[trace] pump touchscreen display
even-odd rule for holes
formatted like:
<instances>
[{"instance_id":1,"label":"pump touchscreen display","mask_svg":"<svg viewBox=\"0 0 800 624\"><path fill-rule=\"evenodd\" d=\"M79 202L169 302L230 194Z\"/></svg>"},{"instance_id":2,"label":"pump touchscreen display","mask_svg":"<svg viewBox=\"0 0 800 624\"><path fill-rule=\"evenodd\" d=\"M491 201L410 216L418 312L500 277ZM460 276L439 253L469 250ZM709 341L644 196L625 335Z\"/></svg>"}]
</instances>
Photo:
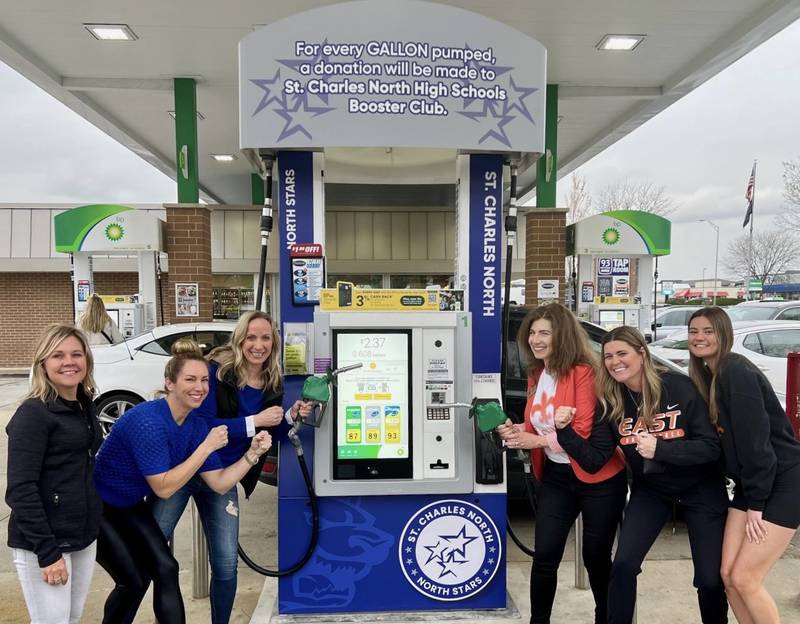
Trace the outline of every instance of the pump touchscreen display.
<instances>
[{"instance_id":1,"label":"pump touchscreen display","mask_svg":"<svg viewBox=\"0 0 800 624\"><path fill-rule=\"evenodd\" d=\"M357 330L334 330L335 367L339 368L360 362L363 366L338 376L335 392L336 462L342 469L336 471L340 478L379 478L383 476L401 476L397 471L397 463L410 463L410 332L406 330L361 331Z\"/></svg>"}]
</instances>

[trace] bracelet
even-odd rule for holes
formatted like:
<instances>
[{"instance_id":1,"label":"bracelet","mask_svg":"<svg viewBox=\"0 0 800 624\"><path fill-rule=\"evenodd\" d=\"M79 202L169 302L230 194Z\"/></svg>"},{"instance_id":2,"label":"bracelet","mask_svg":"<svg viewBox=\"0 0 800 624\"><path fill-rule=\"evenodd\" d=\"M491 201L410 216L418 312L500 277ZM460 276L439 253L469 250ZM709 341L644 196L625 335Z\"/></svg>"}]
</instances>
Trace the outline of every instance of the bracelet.
<instances>
[{"instance_id":1,"label":"bracelet","mask_svg":"<svg viewBox=\"0 0 800 624\"><path fill-rule=\"evenodd\" d=\"M246 452L243 456L243 457L247 463L251 466L255 466L258 462L259 460L259 456L256 456L255 459L251 460L248 454L250 452Z\"/></svg>"}]
</instances>

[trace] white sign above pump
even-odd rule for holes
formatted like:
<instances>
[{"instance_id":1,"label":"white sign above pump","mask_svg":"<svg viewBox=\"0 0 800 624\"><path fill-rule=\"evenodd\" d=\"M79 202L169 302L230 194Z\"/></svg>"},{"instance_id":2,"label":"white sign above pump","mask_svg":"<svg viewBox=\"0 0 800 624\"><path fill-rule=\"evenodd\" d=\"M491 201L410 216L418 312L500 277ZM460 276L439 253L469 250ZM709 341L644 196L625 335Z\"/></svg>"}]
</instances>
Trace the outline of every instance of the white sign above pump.
<instances>
[{"instance_id":1,"label":"white sign above pump","mask_svg":"<svg viewBox=\"0 0 800 624\"><path fill-rule=\"evenodd\" d=\"M506 25L483 16L454 7L415 0L361 0L316 8L269 24L242 39L239 44L240 148L406 147L445 148L486 152L521 152L539 154L544 151L546 50L539 42Z\"/></svg>"}]
</instances>

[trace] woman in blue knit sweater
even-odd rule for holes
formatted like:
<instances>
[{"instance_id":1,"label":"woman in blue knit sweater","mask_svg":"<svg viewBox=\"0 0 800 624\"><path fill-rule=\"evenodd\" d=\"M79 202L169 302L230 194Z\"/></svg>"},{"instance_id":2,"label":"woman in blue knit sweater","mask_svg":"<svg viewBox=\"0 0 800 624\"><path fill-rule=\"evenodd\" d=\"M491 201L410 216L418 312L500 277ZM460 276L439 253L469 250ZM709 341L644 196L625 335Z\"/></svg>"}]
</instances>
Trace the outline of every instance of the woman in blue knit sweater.
<instances>
[{"instance_id":1,"label":"woman in blue knit sweater","mask_svg":"<svg viewBox=\"0 0 800 624\"><path fill-rule=\"evenodd\" d=\"M245 455L256 432L266 430L276 439L285 435L290 423L299 414L306 416L311 412L311 405L297 400L285 413L282 407L283 383L280 367L280 340L271 318L263 312L253 311L242 316L232 334L229 344L212 353L211 358L208 395L195 413L206 421L209 428L226 426L229 436L228 445L216 452L223 467L234 465ZM238 537L239 533L238 493L235 482L223 492L214 489L200 476L195 476L168 499L152 499L152 511L166 538L170 537L190 498L196 503L208 543L211 568L210 599L212 624L228 624L237 588ZM256 485L264 460L263 456L240 480L245 496L249 497Z\"/></svg>"},{"instance_id":2,"label":"woman in blue knit sweater","mask_svg":"<svg viewBox=\"0 0 800 624\"><path fill-rule=\"evenodd\" d=\"M208 366L196 345L178 342L165 369L166 398L140 404L127 412L117 421L98 453L94 480L104 505L98 544L98 561L117 583L106 602L103 623L119 624L132 622L151 579L154 585L154 612L160 624L184 623L185 615L178 580L178 566L158 525L145 501L145 497L169 498L197 473L216 492L227 492L270 447L271 440L267 431L256 435L239 461L225 467L216 452L228 444L227 426L209 428L205 421L191 413L202 403L208 393Z\"/></svg>"}]
</instances>

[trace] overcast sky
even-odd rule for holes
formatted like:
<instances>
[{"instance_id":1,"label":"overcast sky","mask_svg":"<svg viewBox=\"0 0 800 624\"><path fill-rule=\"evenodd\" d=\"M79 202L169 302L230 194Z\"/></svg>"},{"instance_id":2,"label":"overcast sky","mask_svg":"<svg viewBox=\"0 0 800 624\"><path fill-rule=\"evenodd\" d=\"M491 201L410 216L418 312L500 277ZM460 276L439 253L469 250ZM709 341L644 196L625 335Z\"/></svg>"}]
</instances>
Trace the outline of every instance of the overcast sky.
<instances>
[{"instance_id":1,"label":"overcast sky","mask_svg":"<svg viewBox=\"0 0 800 624\"><path fill-rule=\"evenodd\" d=\"M746 231L741 226L746 208L744 192L754 159L758 159L755 214L756 229L771 229L773 218L783 204L782 161L800 157L800 22L795 23L577 170L586 179L590 192L598 193L604 185L618 181L650 181L663 187L678 207L672 216L672 254L660 260L660 276L665 279L700 279L703 266L708 278L714 275L714 229L696 219L707 217L720 226L720 276L726 276L722 261L729 242ZM0 202L100 202L155 203L176 201L176 186L174 182L0 62L0 135L4 149L0 151ZM558 198L564 198L570 182L566 176L559 184Z\"/></svg>"},{"instance_id":2,"label":"overcast sky","mask_svg":"<svg viewBox=\"0 0 800 624\"><path fill-rule=\"evenodd\" d=\"M659 261L660 276L665 279L701 279L703 266L707 268L706 278L713 276L715 231L709 224L696 221L705 217L720 226L719 276L727 276L722 263L729 242L750 230L741 229L747 205L744 195L754 159L758 160L756 179L755 230L774 229L773 219L785 202L783 198L782 161L800 159L800 26L799 20L584 165L576 171L586 179L590 192L597 194L605 184L626 180L649 181L664 187L666 192L677 203L677 211L668 217L672 220L672 253ZM559 183L559 199L569 191L569 180L566 176Z\"/></svg>"}]
</instances>

